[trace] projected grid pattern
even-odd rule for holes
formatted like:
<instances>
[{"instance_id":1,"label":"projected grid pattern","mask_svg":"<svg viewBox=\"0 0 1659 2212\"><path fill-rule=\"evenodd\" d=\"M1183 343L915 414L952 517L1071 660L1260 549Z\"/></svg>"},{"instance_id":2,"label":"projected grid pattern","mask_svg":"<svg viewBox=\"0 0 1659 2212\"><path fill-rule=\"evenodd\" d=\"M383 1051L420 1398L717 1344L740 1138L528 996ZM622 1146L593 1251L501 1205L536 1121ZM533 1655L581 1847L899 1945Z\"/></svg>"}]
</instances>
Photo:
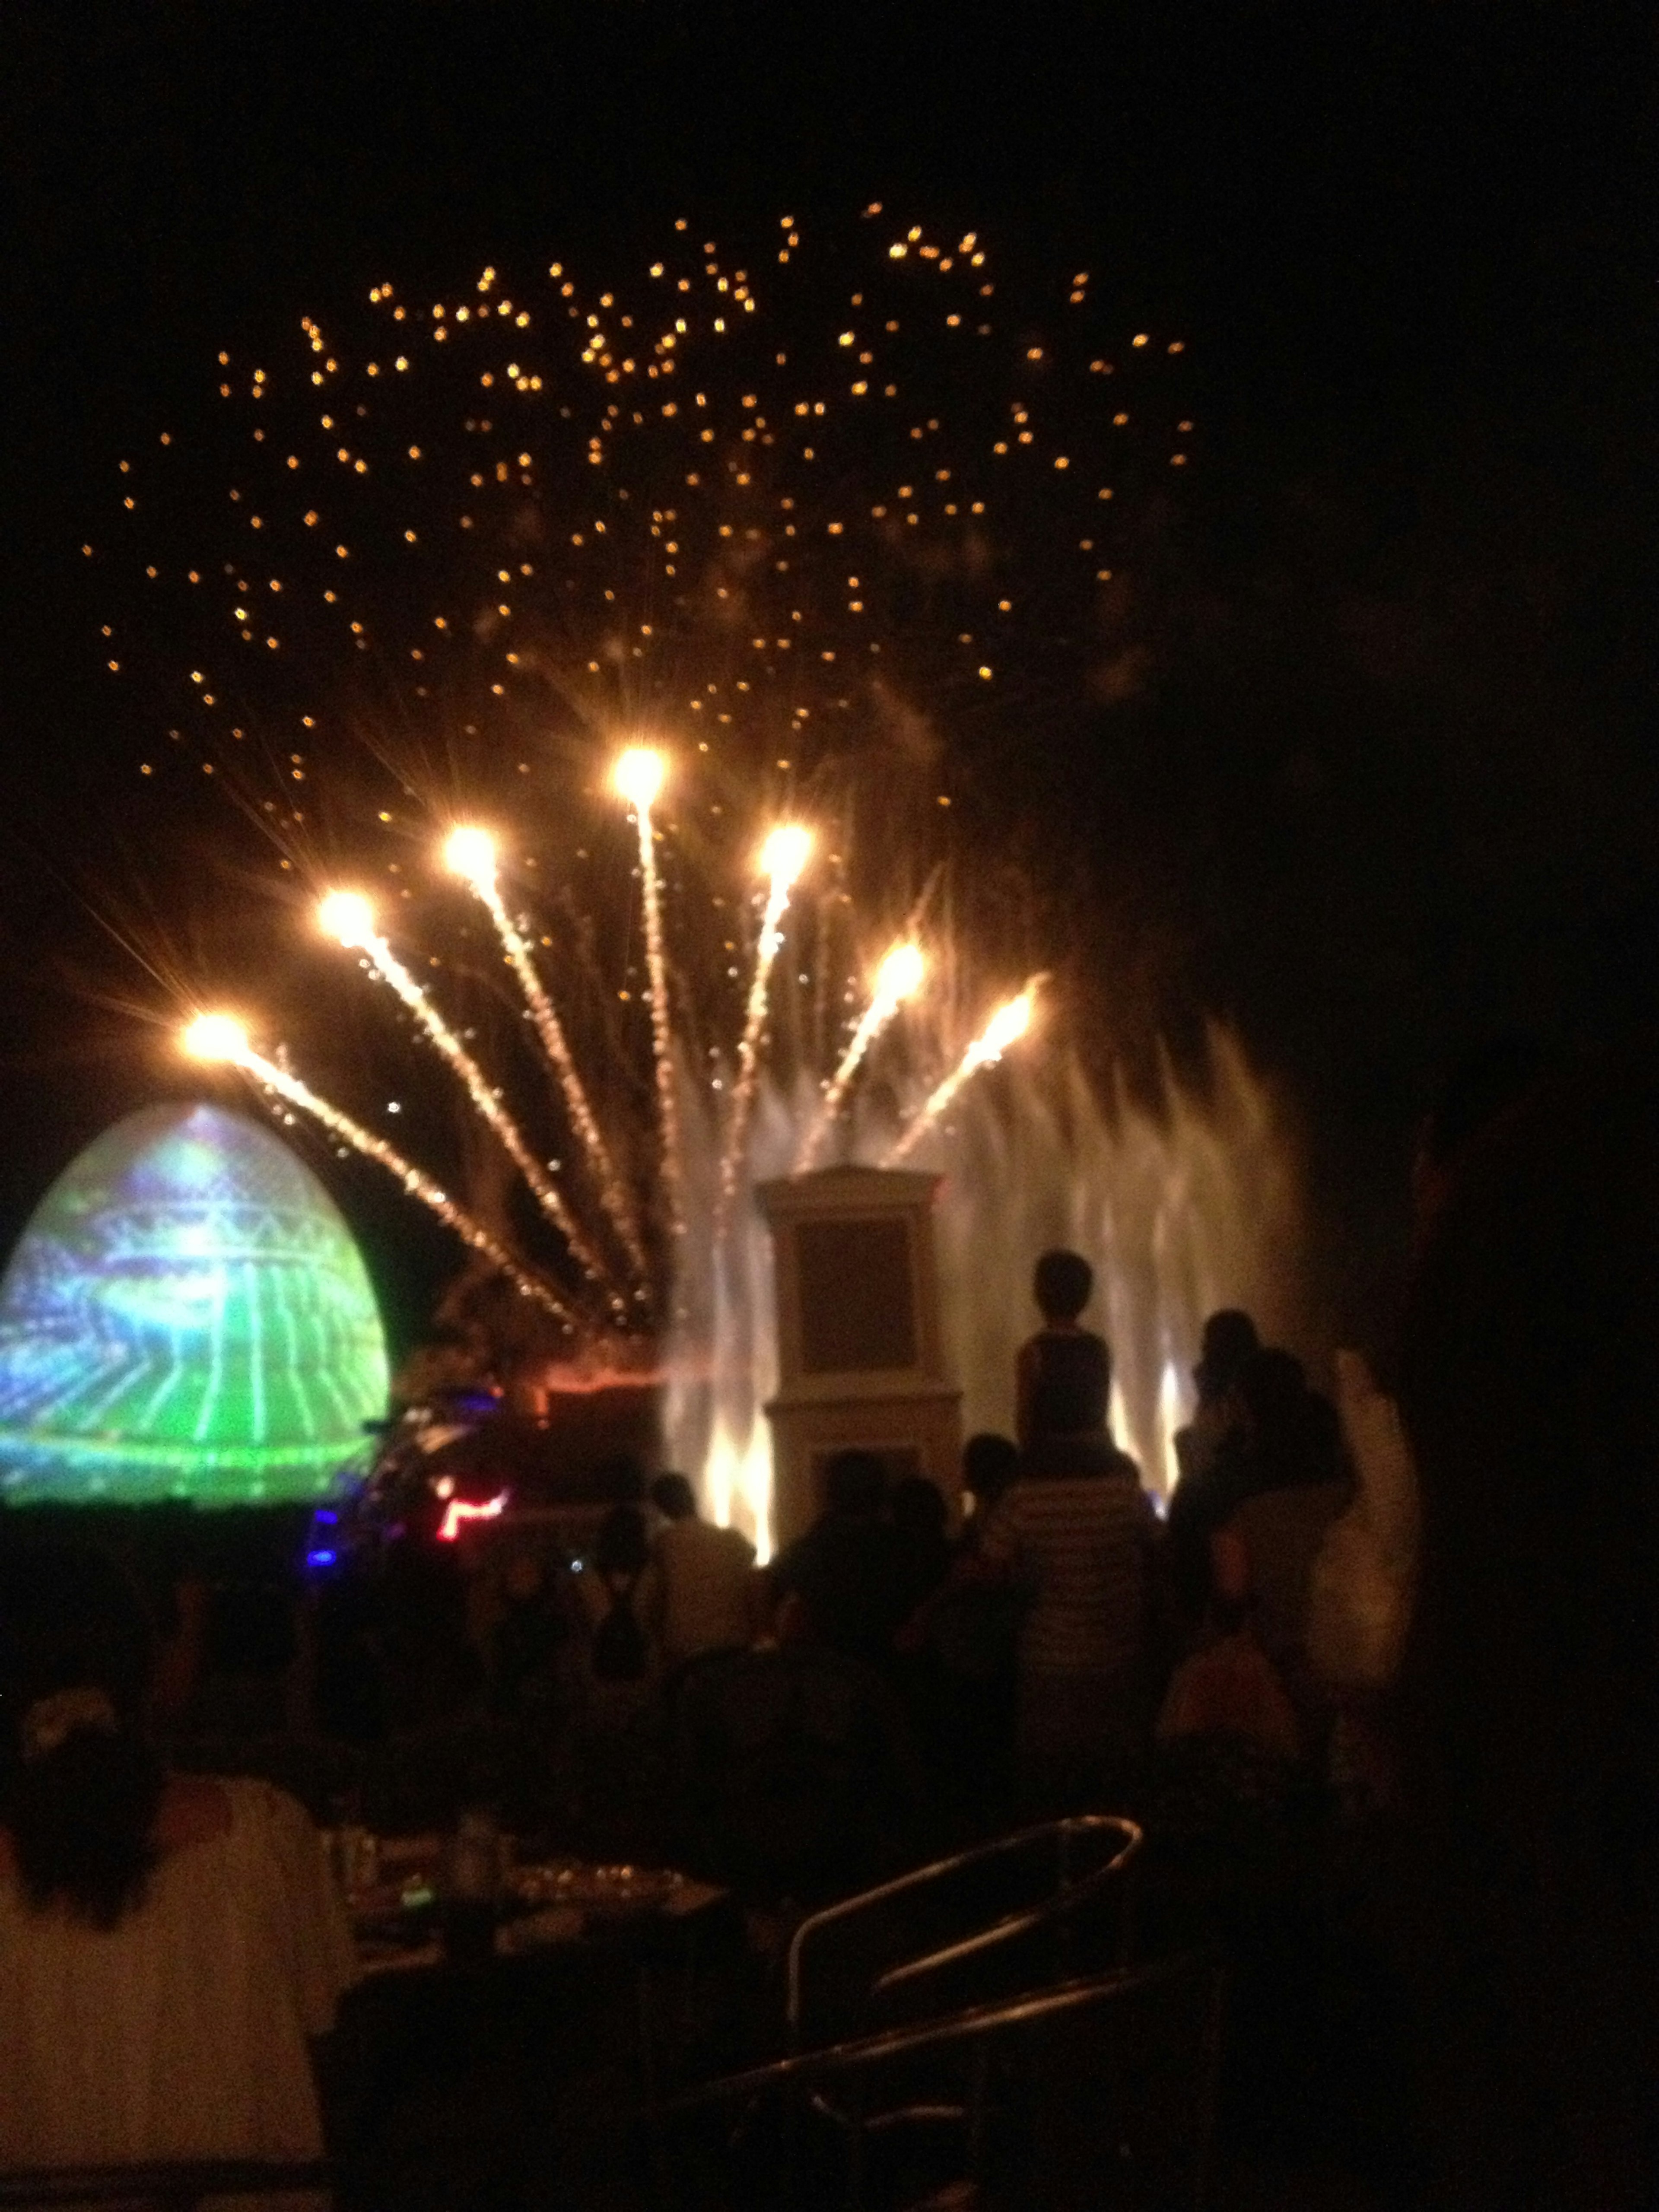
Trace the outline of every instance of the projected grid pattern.
<instances>
[{"instance_id":1,"label":"projected grid pattern","mask_svg":"<svg viewBox=\"0 0 1659 2212\"><path fill-rule=\"evenodd\" d=\"M228 1504L313 1496L364 1454L363 1421L383 1412L387 1379L384 1341L372 1291L353 1240L326 1194L300 1161L262 1127L209 1106L150 1109L108 1131L74 1163L36 1211L0 1287L0 1486L9 1502L76 1499L131 1502L171 1497Z\"/></svg>"}]
</instances>

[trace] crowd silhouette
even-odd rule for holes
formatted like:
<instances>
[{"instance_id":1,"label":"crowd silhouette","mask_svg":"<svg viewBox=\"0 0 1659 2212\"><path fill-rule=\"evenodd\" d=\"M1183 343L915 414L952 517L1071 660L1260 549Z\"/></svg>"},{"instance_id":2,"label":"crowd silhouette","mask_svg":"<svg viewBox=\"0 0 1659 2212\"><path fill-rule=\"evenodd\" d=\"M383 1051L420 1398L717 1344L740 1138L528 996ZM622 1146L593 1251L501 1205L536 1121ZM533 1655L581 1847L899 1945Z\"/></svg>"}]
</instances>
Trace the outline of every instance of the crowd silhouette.
<instances>
[{"instance_id":1,"label":"crowd silhouette","mask_svg":"<svg viewBox=\"0 0 1659 2212\"><path fill-rule=\"evenodd\" d=\"M920 1861L1062 1814L1126 1813L1146 1835L1140 1914L1147 1943L1218 1948L1231 1973L1221 2117L1231 2142L1342 2163L1379 2204L1627 2207L1655 2201L1654 1887L1658 1866L1653 1348L1659 1292L1659 1074L1644 1048L1560 1071L1502 1054L1465 1073L1427 1126L1414 1182L1413 1283L1382 1380L1357 1352L1338 1355L1328 1395L1235 1308L1206 1321L1173 1496L1158 1498L1110 1431L1111 1352L1087 1326L1093 1279L1085 1256L1055 1249L1036 1261L1036 1328L1017 1363L1015 1436L974 1435L963 1450L960 1513L927 1480L859 1449L830 1458L812 1525L763 1567L743 1537L704 1520L687 1478L618 1462L581 1550L529 1530L466 1554L417 1510L369 1565L305 1592L253 1559L213 1580L179 1559L140 1561L149 1592L71 1537L8 1529L0 1543L0 2165L70 2155L74 2080L60 1987L94 1988L114 1938L155 1946L160 1914L238 1911L238 1886L311 1931L263 1990L293 2049L328 2021L346 1975L306 1875L296 1797L325 1825L448 1827L480 1802L519 1835L576 1853L678 1866L735 1893L755 1937ZM315 2111L295 2087L268 2141L314 2150ZM212 2065L182 2033L169 2063Z\"/></svg>"}]
</instances>

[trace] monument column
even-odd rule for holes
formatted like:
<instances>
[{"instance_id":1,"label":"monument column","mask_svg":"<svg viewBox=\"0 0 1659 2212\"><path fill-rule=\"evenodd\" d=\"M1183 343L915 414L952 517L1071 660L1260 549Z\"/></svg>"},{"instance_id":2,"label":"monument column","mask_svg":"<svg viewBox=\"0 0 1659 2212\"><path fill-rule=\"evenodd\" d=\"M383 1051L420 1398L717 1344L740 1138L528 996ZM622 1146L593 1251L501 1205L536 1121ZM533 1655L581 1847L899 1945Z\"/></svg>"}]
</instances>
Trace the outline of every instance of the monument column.
<instances>
[{"instance_id":1,"label":"monument column","mask_svg":"<svg viewBox=\"0 0 1659 2212\"><path fill-rule=\"evenodd\" d=\"M757 1196L774 1239L781 1388L765 1409L774 1429L774 1539L780 1547L804 1531L817 1512L823 1464L836 1452L853 1446L875 1451L886 1463L891 1478L920 1474L936 1484L956 1517L959 1493L960 1396L946 1372L941 1335L932 1207L939 1176L843 1164L759 1186Z\"/></svg>"}]
</instances>

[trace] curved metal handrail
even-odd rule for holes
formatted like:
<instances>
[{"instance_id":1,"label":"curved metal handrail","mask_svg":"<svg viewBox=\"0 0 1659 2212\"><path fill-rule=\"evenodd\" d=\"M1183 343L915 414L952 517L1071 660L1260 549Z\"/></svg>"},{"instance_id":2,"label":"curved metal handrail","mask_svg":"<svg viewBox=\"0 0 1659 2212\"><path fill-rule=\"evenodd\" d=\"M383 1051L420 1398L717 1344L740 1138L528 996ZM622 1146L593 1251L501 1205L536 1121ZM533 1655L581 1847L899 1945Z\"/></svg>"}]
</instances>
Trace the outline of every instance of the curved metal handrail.
<instances>
[{"instance_id":1,"label":"curved metal handrail","mask_svg":"<svg viewBox=\"0 0 1659 2212\"><path fill-rule=\"evenodd\" d=\"M659 2108L665 2114L693 2110L733 2097L751 2096L768 2088L825 2075L884 2063L951 2045L981 2039L1005 2031L1115 2000L1123 2000L1203 1975L1213 1978L1217 2026L1222 1966L1213 1954L1194 1950L1161 1960L1065 1982L1047 1990L966 2008L929 2021L886 2029L778 2058L677 2094Z\"/></svg>"},{"instance_id":2,"label":"curved metal handrail","mask_svg":"<svg viewBox=\"0 0 1659 2212\"><path fill-rule=\"evenodd\" d=\"M872 1983L871 1994L878 1995L1012 1941L1079 1909L1127 1870L1143 1846L1143 1831L1126 1816L1089 1814L1036 1826L921 1867L812 1914L798 1927L789 1948L787 1972L787 2019L792 2038L799 2034L801 2013L801 1960L807 1943L838 1922L854 1918L889 1900L936 1884L961 1871L1052 1838L1058 1849L1060 1887L1054 1894L945 1945L885 1969ZM1076 1837L1115 1833L1121 1840L1109 1861L1079 1880L1069 1880L1066 1869L1066 1845Z\"/></svg>"}]
</instances>

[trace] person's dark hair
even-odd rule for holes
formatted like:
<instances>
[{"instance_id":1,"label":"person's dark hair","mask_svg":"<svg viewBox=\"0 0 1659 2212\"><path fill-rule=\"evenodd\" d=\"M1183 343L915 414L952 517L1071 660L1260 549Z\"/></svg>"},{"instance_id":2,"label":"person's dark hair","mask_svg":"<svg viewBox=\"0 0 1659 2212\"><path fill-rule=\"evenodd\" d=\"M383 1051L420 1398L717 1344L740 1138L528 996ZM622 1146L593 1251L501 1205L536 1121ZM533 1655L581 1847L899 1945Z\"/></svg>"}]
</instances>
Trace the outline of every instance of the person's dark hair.
<instances>
[{"instance_id":1,"label":"person's dark hair","mask_svg":"<svg viewBox=\"0 0 1659 2212\"><path fill-rule=\"evenodd\" d=\"M1480 2148L1503 2162L1481 2203L1625 2206L1651 2203L1655 2173L1647 2044L1659 1934L1659 1642L1653 1627L1659 1569L1659 1399L1651 1379L1659 1328L1659 1060L1650 1042L1547 1081L1484 1134L1438 1216L1415 1271L1402 1346L1401 1403L1419 1472L1422 1511L1419 1581L1400 1699L1415 1893L1432 1912L1434 1985L1425 2007L1446 2029L1461 2080L1431 2056L1455 2112L1485 2118Z\"/></svg>"},{"instance_id":2,"label":"person's dark hair","mask_svg":"<svg viewBox=\"0 0 1659 2212\"><path fill-rule=\"evenodd\" d=\"M906 1475L893 1485L889 1498L889 1509L893 1525L904 1535L925 1539L943 1534L948 1518L948 1508L938 1487L924 1475Z\"/></svg>"},{"instance_id":3,"label":"person's dark hair","mask_svg":"<svg viewBox=\"0 0 1659 2212\"><path fill-rule=\"evenodd\" d=\"M9 1833L24 1899L36 1911L62 1902L77 1918L110 1929L140 1899L155 1856L152 1834L163 1780L162 1765L147 1735L145 1705L154 1660L152 1629L135 1586L113 1563L95 1551L63 1541L19 1544L0 1557L0 1820Z\"/></svg>"},{"instance_id":4,"label":"person's dark hair","mask_svg":"<svg viewBox=\"0 0 1659 2212\"><path fill-rule=\"evenodd\" d=\"M1091 1267L1081 1255L1066 1249L1054 1249L1042 1254L1036 1264L1033 1282L1035 1301L1046 1321L1073 1321L1081 1314L1092 1292L1094 1278Z\"/></svg>"},{"instance_id":5,"label":"person's dark hair","mask_svg":"<svg viewBox=\"0 0 1659 2212\"><path fill-rule=\"evenodd\" d=\"M1243 1401L1260 1430L1279 1430L1297 1418L1307 1393L1306 1375L1300 1361L1288 1351L1275 1347L1263 1347L1254 1352L1239 1370L1237 1385Z\"/></svg>"},{"instance_id":6,"label":"person's dark hair","mask_svg":"<svg viewBox=\"0 0 1659 2212\"><path fill-rule=\"evenodd\" d=\"M1223 1397L1237 1382L1244 1365L1259 1349L1259 1334L1249 1315L1239 1309L1224 1309L1209 1315L1203 1326L1200 1358L1194 1369L1194 1377L1201 1400L1209 1404Z\"/></svg>"},{"instance_id":7,"label":"person's dark hair","mask_svg":"<svg viewBox=\"0 0 1659 2212\"><path fill-rule=\"evenodd\" d=\"M668 1471L659 1474L651 1482L649 1493L651 1503L664 1517L672 1520L695 1518L696 1515L696 1498L691 1483L683 1473Z\"/></svg>"},{"instance_id":8,"label":"person's dark hair","mask_svg":"<svg viewBox=\"0 0 1659 2212\"><path fill-rule=\"evenodd\" d=\"M995 1432L981 1432L970 1437L963 1446L962 1456L963 1486L974 1497L980 1510L987 1510L1002 1496L1018 1474L1020 1451L1012 1439Z\"/></svg>"},{"instance_id":9,"label":"person's dark hair","mask_svg":"<svg viewBox=\"0 0 1659 2212\"><path fill-rule=\"evenodd\" d=\"M632 1504L612 1505L601 1520L595 1539L594 1565L601 1574L627 1575L642 1571L650 1556L644 1518L639 1507Z\"/></svg>"},{"instance_id":10,"label":"person's dark hair","mask_svg":"<svg viewBox=\"0 0 1659 2212\"><path fill-rule=\"evenodd\" d=\"M887 1471L878 1455L863 1449L847 1449L832 1455L826 1466L823 1477L823 1496L826 1507L836 1514L848 1516L871 1516L878 1513L886 1499L888 1489Z\"/></svg>"}]
</instances>

